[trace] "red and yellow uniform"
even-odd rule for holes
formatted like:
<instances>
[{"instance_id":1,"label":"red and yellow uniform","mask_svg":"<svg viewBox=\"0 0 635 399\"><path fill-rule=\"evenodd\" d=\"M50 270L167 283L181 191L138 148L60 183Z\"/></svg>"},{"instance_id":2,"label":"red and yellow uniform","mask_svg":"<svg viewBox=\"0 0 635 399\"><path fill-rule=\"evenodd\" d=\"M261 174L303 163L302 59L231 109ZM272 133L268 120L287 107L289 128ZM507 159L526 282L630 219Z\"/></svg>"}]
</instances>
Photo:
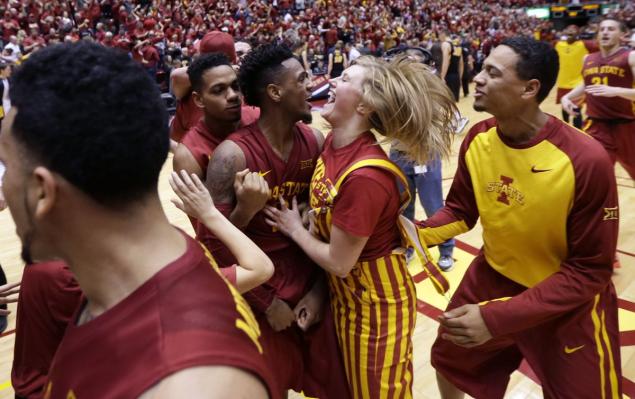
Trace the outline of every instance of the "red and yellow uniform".
<instances>
[{"instance_id":1,"label":"red and yellow uniform","mask_svg":"<svg viewBox=\"0 0 635 399\"><path fill-rule=\"evenodd\" d=\"M271 390L272 382L268 371L265 367L259 329L248 305L236 290L221 277L213 259L196 241L187 238L187 251L178 259L167 265L122 301L96 318L80 326L70 323L53 361L43 398L135 398L171 374L191 367L217 365L236 367L247 371L260 378L272 397L279 397Z\"/></svg>"},{"instance_id":2,"label":"red and yellow uniform","mask_svg":"<svg viewBox=\"0 0 635 399\"><path fill-rule=\"evenodd\" d=\"M586 43L580 39L570 44L566 41L558 41L554 47L558 54L559 58L559 71L556 84L557 88L557 92L556 103L559 104L562 97L583 82L580 72L583 66L584 57L589 53Z\"/></svg>"},{"instance_id":3,"label":"red and yellow uniform","mask_svg":"<svg viewBox=\"0 0 635 399\"><path fill-rule=\"evenodd\" d=\"M364 167L347 174L343 181L338 181L351 165L363 158L383 159L386 163L390 162L372 134L366 132L352 143L340 149L334 149L331 144L332 136L328 137L311 182L311 207L316 214L316 224L321 239L328 241L332 224L352 235L369 238L357 263L346 278L329 275L332 308L339 342L351 391L354 398L412 398L412 338L416 317L416 295L414 283L408 271L403 251L398 251L402 241L397 221L400 208L400 196L394 173L377 167Z\"/></svg>"},{"instance_id":4,"label":"red and yellow uniform","mask_svg":"<svg viewBox=\"0 0 635 399\"><path fill-rule=\"evenodd\" d=\"M432 349L432 365L460 389L477 398L502 398L511 373L525 357L541 381L545 397L574 398L621 398L621 376L616 294L611 279L618 229L618 203L613 167L606 153L596 141L550 115L549 121L531 141L520 146L511 144L499 133L494 119L489 119L474 126L462 144L457 172L445 206L423 224L425 241L432 245L471 229L479 217L483 228L484 247L469 267L448 308L452 309L468 303L481 303L481 313L493 339L483 345L468 350L438 338Z\"/></svg>"},{"instance_id":5,"label":"red and yellow uniform","mask_svg":"<svg viewBox=\"0 0 635 399\"><path fill-rule=\"evenodd\" d=\"M16 333L11 381L17 397L29 398L34 397L41 397L51 363L67 327L81 300L82 292L72 273L64 263L58 261L33 264L25 267L22 277L17 311L16 328Z\"/></svg>"},{"instance_id":6,"label":"red and yellow uniform","mask_svg":"<svg viewBox=\"0 0 635 399\"><path fill-rule=\"evenodd\" d=\"M601 143L609 154L613 162L619 161L633 179L635 179L635 128L635 102L621 97L601 97L587 94L586 98L588 119L583 129ZM586 86L599 84L617 87L631 88L635 87L635 82L631 67L628 60L631 50L622 47L616 53L604 58L600 52L593 53L586 57L582 73Z\"/></svg>"},{"instance_id":7,"label":"red and yellow uniform","mask_svg":"<svg viewBox=\"0 0 635 399\"><path fill-rule=\"evenodd\" d=\"M245 298L253 308L262 331L265 360L274 374L278 391L292 389L305 392L309 396L328 398L348 398L346 380L341 366L334 329L329 309L324 316L326 320L305 334L295 325L280 332L275 332L266 320L265 312L276 297L288 303L292 309L309 291L321 275L321 269L290 239L267 224L265 215L261 210L252 219L244 231L271 259L275 268L273 277L265 283L244 294ZM245 156L246 166L250 171L258 171L268 183L272 193L267 205L278 206L280 196L288 203L296 196L299 203L308 201L309 183L321 149L313 131L309 126L301 123L296 124L293 147L286 162L276 154L257 124L252 123L227 137L239 146ZM222 244L214 240L205 240L214 250L214 255L222 266L232 265L237 261ZM235 204L217 204L220 210L227 213Z\"/></svg>"},{"instance_id":8,"label":"red and yellow uniform","mask_svg":"<svg viewBox=\"0 0 635 399\"><path fill-rule=\"evenodd\" d=\"M203 176L202 181L205 181L205 177L210 158L216 148L225 138L211 132L205 123L204 118L201 116L196 124L193 125L182 138L181 142L190 152L203 171ZM241 110L241 120L240 125L243 126L249 125L258 119L260 112L258 108L243 106ZM205 239L211 235L206 227L195 218L189 217L195 233L198 240L206 244Z\"/></svg>"}]
</instances>

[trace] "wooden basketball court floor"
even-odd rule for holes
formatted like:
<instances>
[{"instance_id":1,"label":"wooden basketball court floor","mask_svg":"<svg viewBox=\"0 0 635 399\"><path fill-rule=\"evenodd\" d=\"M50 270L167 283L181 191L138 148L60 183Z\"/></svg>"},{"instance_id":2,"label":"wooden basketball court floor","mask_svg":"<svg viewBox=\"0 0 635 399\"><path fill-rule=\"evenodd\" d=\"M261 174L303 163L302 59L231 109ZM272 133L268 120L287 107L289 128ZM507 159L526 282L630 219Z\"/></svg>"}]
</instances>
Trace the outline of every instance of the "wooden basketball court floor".
<instances>
[{"instance_id":1,"label":"wooden basketball court floor","mask_svg":"<svg viewBox=\"0 0 635 399\"><path fill-rule=\"evenodd\" d=\"M613 278L619 297L619 308L624 397L635 399L635 183L618 165L616 171L620 203L620 233L618 245L618 252L621 268L616 270ZM429 281L423 278L421 265L414 262L409 267L417 283L418 303L418 317L414 338L414 399L439 399L434 370L430 365L430 348L436 335L437 326L436 317L446 306L446 300L434 291ZM15 233L15 228L9 212L0 212L0 261L10 282L20 280L24 265L20 259L20 243ZM472 258L482 244L481 229L479 224L473 230L458 237L454 254L456 266L448 275L452 287L456 288ZM13 353L15 318L14 312L9 318L9 326L6 332L0 336L0 399L14 398L10 383L10 373ZM523 364L512 376L506 398L541 398L542 394L537 380L527 365ZM177 226L192 234L192 229L185 215L173 206L169 200L174 197L166 178L172 169L171 156L162 170L159 191L168 217ZM443 179L444 193L448 192L456 167L456 155L464 134L455 139L453 157L444 162ZM473 111L471 96L460 100L459 107L462 113L471 119L466 129L490 115ZM554 104L555 89L543 104L543 110L559 117L560 109ZM316 112L314 125L326 133L327 129ZM425 217L421 205L416 203L416 216L421 219ZM302 398L300 394L290 393L289 398ZM10 310L15 311L15 305L9 305Z\"/></svg>"}]
</instances>

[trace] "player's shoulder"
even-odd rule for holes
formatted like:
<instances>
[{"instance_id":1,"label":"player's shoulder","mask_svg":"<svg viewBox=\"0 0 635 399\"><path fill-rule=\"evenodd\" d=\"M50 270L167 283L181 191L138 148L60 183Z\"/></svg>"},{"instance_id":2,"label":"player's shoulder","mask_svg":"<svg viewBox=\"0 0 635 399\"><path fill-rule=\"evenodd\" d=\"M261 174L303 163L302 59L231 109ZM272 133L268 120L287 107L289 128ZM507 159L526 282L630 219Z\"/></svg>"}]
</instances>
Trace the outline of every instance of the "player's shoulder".
<instances>
[{"instance_id":1,"label":"player's shoulder","mask_svg":"<svg viewBox=\"0 0 635 399\"><path fill-rule=\"evenodd\" d=\"M567 156L571 161L575 169L581 170L596 167L612 167L612 164L606 151L601 144L587 133L574 127L551 115L550 116L553 127L553 133L547 139Z\"/></svg>"},{"instance_id":2,"label":"player's shoulder","mask_svg":"<svg viewBox=\"0 0 635 399\"><path fill-rule=\"evenodd\" d=\"M470 145L479 135L488 134L495 132L497 124L495 117L490 117L476 123L471 127L466 135L462 144L462 148L467 149Z\"/></svg>"}]
</instances>

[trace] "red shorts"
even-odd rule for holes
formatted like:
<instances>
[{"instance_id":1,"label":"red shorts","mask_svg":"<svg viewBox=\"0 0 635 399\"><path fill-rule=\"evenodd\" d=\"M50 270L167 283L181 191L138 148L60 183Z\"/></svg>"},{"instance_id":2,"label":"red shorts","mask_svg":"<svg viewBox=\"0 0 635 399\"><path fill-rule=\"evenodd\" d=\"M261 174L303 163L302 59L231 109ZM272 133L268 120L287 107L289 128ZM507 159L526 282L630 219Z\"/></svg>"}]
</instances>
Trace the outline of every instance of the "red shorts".
<instances>
[{"instance_id":1,"label":"red shorts","mask_svg":"<svg viewBox=\"0 0 635 399\"><path fill-rule=\"evenodd\" d=\"M635 179L635 121L608 121L593 119L587 119L583 130L599 141L609 154L613 162L618 161L625 169L632 179Z\"/></svg>"},{"instance_id":2,"label":"red shorts","mask_svg":"<svg viewBox=\"0 0 635 399\"><path fill-rule=\"evenodd\" d=\"M271 389L284 395L289 388L299 392L303 392L310 397L318 397L322 399L346 399L350 398L349 390L344 367L339 350L333 319L330 308L327 303L322 321L304 332L295 325L281 332L275 332L269 325L264 315L258 316L265 362L272 375L277 386Z\"/></svg>"},{"instance_id":3,"label":"red shorts","mask_svg":"<svg viewBox=\"0 0 635 399\"><path fill-rule=\"evenodd\" d=\"M617 310L617 299L613 285L611 284L593 300L575 310L535 327L512 336L497 337L478 347L466 349L438 337L432 348L431 362L438 372L457 387L475 398L503 398L512 372L518 368L524 357L541 382L545 398L621 398L621 367ZM489 266L481 254L473 261L452 298L447 310L467 304L472 304L496 298L514 296L527 289L504 277Z\"/></svg>"}]
</instances>

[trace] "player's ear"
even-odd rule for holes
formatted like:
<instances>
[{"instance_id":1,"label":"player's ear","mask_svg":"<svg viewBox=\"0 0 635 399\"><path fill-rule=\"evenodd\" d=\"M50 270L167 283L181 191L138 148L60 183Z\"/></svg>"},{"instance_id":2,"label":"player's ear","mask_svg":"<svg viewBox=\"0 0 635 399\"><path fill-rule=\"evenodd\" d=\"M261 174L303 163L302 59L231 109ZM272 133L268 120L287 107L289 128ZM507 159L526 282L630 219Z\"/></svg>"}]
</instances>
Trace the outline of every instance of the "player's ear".
<instances>
[{"instance_id":1,"label":"player's ear","mask_svg":"<svg viewBox=\"0 0 635 399\"><path fill-rule=\"evenodd\" d=\"M54 207L58 196L59 182L58 183L59 175L52 173L49 169L40 166L33 170L31 177L27 196L31 197L26 200L35 202L33 218L37 219L45 217Z\"/></svg>"},{"instance_id":2,"label":"player's ear","mask_svg":"<svg viewBox=\"0 0 635 399\"><path fill-rule=\"evenodd\" d=\"M272 100L277 103L281 101L282 91L281 87L277 85L272 83L272 84L267 85L266 90L267 96Z\"/></svg>"},{"instance_id":3,"label":"player's ear","mask_svg":"<svg viewBox=\"0 0 635 399\"><path fill-rule=\"evenodd\" d=\"M541 85L540 81L537 79L532 79L526 82L522 96L524 99L528 99L533 97L537 97L540 89Z\"/></svg>"},{"instance_id":4,"label":"player's ear","mask_svg":"<svg viewBox=\"0 0 635 399\"><path fill-rule=\"evenodd\" d=\"M204 103L203 105L201 96L198 91L192 91L192 98L194 103L197 107L203 109L204 107Z\"/></svg>"}]
</instances>

